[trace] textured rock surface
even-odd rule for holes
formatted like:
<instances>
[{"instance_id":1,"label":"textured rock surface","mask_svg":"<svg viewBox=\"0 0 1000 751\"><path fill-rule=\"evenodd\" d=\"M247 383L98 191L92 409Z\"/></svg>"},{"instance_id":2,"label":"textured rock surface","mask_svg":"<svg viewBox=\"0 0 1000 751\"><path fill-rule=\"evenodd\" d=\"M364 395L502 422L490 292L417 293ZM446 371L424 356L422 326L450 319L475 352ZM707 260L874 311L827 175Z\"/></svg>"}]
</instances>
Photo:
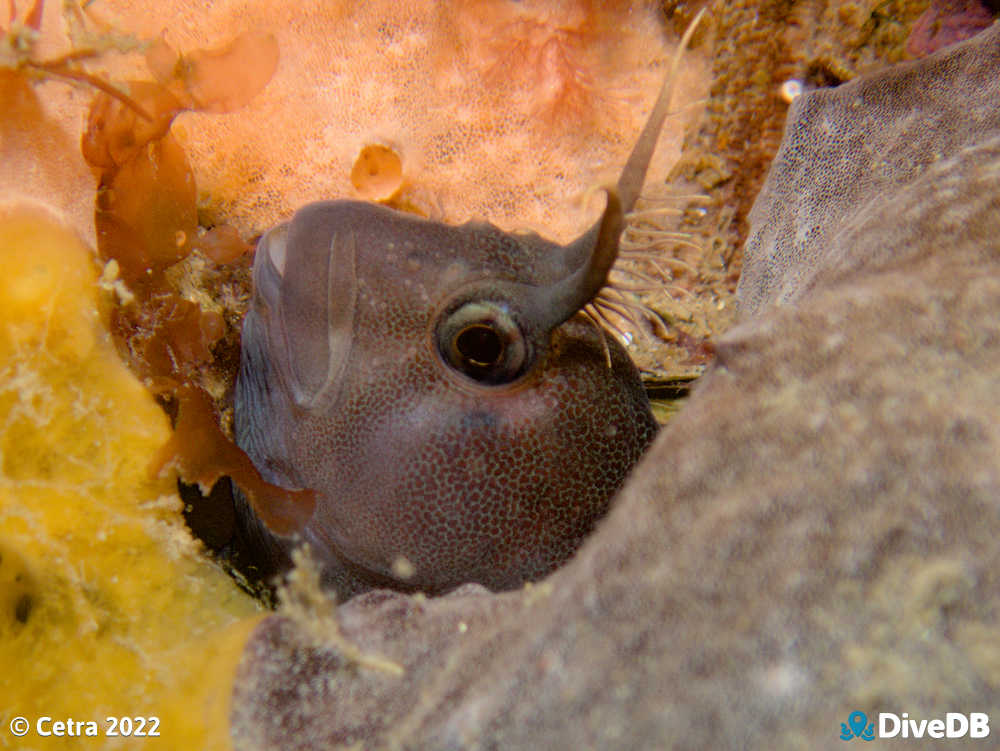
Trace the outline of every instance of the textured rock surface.
<instances>
[{"instance_id":1,"label":"textured rock surface","mask_svg":"<svg viewBox=\"0 0 1000 751\"><path fill-rule=\"evenodd\" d=\"M929 223L937 221L920 191L929 192L949 169L954 173L950 190L959 190L953 216L960 226L968 218L957 213L973 194L960 185L965 173L941 161L1000 132L1000 42L995 28L944 54L896 66L833 89L821 90L797 99L791 106L783 142L749 218L753 229L747 243L739 290L742 312L754 315L772 301L791 302L808 293L824 273L883 263L908 245L915 221L921 225L917 237L935 229ZM884 244L877 251L874 237L856 248L856 239L876 227ZM939 224L936 229L950 239L956 232ZM903 207L910 213L905 219L893 215Z\"/></svg>"},{"instance_id":2,"label":"textured rock surface","mask_svg":"<svg viewBox=\"0 0 1000 751\"><path fill-rule=\"evenodd\" d=\"M794 111L838 138L809 137L801 120L789 124L798 147L785 147L758 203L741 290L749 317L718 342L718 362L653 446L605 522L571 563L531 589L495 597L471 586L436 601L374 592L337 609L341 632L356 645L402 664L405 675L364 668L333 646L319 646L307 621L271 617L258 631L245 656L232 719L237 748L316 748L365 741L364 748L841 748L840 725L854 709L941 718L948 711L994 711L1000 706L1000 411L996 395L1000 365L1000 135L994 105L964 139L954 137L973 98L1000 79L1000 26L943 57L806 98ZM823 160L808 183L793 177L799 157ZM908 748L931 747L934 741L909 741ZM910 100L913 109L892 106L889 101Z\"/></svg>"}]
</instances>

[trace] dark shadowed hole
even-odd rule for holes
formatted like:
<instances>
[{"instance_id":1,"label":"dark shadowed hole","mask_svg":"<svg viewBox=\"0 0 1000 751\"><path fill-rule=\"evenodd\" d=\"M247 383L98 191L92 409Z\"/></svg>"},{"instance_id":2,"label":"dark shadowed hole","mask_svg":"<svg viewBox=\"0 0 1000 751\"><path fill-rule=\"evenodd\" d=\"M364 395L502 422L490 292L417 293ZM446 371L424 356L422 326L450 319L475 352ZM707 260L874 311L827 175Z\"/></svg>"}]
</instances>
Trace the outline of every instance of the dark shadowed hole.
<instances>
[{"instance_id":1,"label":"dark shadowed hole","mask_svg":"<svg viewBox=\"0 0 1000 751\"><path fill-rule=\"evenodd\" d=\"M197 485L189 484L178 481L178 487L180 495L185 504L183 514L185 521L192 532L214 552L219 552L229 543L233 536L235 523L235 515L231 489L228 477L215 483L208 496L203 496Z\"/></svg>"},{"instance_id":2,"label":"dark shadowed hole","mask_svg":"<svg viewBox=\"0 0 1000 751\"><path fill-rule=\"evenodd\" d=\"M225 475L215 483L208 495L204 495L197 484L189 484L178 480L179 493L185 505L183 515L186 523L194 536L204 542L213 557L243 590L270 607L274 606L272 579L278 571L266 548L253 536L248 537L247 525L238 521L239 511L235 500L232 479Z\"/></svg>"},{"instance_id":3,"label":"dark shadowed hole","mask_svg":"<svg viewBox=\"0 0 1000 751\"><path fill-rule=\"evenodd\" d=\"M30 615L33 604L31 596L27 594L23 594L17 601L14 613L15 619L22 624L26 623Z\"/></svg>"}]
</instances>

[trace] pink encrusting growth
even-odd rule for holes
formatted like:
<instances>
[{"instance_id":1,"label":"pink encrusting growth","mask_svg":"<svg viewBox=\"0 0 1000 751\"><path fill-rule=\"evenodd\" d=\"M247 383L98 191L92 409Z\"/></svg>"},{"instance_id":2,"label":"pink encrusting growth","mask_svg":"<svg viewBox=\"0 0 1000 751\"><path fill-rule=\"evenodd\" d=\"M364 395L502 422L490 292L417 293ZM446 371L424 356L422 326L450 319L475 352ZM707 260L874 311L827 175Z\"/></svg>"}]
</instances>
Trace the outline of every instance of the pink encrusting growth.
<instances>
[{"instance_id":1,"label":"pink encrusting growth","mask_svg":"<svg viewBox=\"0 0 1000 751\"><path fill-rule=\"evenodd\" d=\"M583 207L586 190L613 180L652 104L676 40L667 37L656 3L482 0L442 4L426 0L276 4L263 0L205 5L176 0L153 3L107 0L93 6L92 13L143 38L164 37L174 48L216 47L233 30L273 29L282 59L271 85L238 115L219 118L186 112L173 128L192 162L207 214L251 234L288 217L296 207L318 199L359 197L349 178L361 148L374 143L390 146L402 159L403 183L397 202L428 217L455 223L484 217L506 229L532 228L560 242L572 238L591 222L597 206ZM675 106L681 110L707 89L707 64L697 53L687 57ZM684 117L669 122L650 176L663 178L679 153ZM111 70L115 77L128 77L124 64Z\"/></svg>"},{"instance_id":2,"label":"pink encrusting growth","mask_svg":"<svg viewBox=\"0 0 1000 751\"><path fill-rule=\"evenodd\" d=\"M620 55L628 55L627 45L633 41L626 33L615 39L614 30L620 27L622 14L628 4L583 2L536 3L488 3L488 15L465 4L456 18L463 27L463 37L481 40L469 63L484 70L489 85L524 104L524 113L538 120L538 125L556 129L573 123L599 127L623 118L621 93L603 89L602 85L615 76L614 66L620 62Z\"/></svg>"}]
</instances>

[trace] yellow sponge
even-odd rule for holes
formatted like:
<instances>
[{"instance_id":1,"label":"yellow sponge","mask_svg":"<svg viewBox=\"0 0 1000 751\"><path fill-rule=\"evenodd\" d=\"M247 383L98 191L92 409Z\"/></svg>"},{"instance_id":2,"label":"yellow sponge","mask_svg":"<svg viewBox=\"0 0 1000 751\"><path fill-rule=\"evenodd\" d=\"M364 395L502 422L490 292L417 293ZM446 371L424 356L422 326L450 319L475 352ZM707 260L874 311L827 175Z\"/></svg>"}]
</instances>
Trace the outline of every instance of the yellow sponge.
<instances>
[{"instance_id":1,"label":"yellow sponge","mask_svg":"<svg viewBox=\"0 0 1000 751\"><path fill-rule=\"evenodd\" d=\"M91 255L74 236L39 209L0 207L0 668L0 748L228 748L228 701L234 669L245 639L257 621L257 605L201 553L184 525L173 478L152 478L147 470L150 458L171 434L165 415L119 359L99 314L97 272ZM147 733L157 717L159 738L109 737L110 717L144 718ZM15 737L10 724L19 716L29 721L27 735ZM74 731L80 735L38 737L39 717L45 732ZM139 721L118 722L116 730L136 732ZM86 737L89 722L96 723L97 737Z\"/></svg>"}]
</instances>

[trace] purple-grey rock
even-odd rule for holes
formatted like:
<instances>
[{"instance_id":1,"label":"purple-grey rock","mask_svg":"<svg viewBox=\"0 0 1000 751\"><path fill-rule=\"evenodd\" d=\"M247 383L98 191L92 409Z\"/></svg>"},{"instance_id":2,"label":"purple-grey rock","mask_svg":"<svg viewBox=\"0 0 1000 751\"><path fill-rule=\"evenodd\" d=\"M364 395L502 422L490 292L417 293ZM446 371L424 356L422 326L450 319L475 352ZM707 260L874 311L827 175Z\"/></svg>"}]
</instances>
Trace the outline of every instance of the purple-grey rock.
<instances>
[{"instance_id":1,"label":"purple-grey rock","mask_svg":"<svg viewBox=\"0 0 1000 751\"><path fill-rule=\"evenodd\" d=\"M398 748L403 749L844 749L840 727L853 710L934 719L951 712L991 712L991 735L969 748L993 748L1000 733L1000 398L1000 25L969 42L833 90L808 94L795 106L778 159L757 203L741 288L745 320L717 342L718 359L685 406L662 432L600 527L572 561L530 589L496 596L472 585L435 600L379 591L354 599L326 616L343 637L324 642L309 617L272 616L263 622L246 650L233 700L233 738L236 749ZM350 645L400 664L403 676L359 660ZM924 739L907 741L906 748L937 748L947 742Z\"/></svg>"},{"instance_id":2,"label":"purple-grey rock","mask_svg":"<svg viewBox=\"0 0 1000 751\"><path fill-rule=\"evenodd\" d=\"M1000 133L1000 38L995 27L969 41L922 60L900 64L836 88L818 90L797 98L790 107L783 140L749 218L751 225L738 292L743 314L755 315L771 302L790 303L807 294L827 274L848 267L874 267L906 253L907 237L894 238L891 233L911 231L910 220L915 214L932 221L933 205L901 194L915 187L923 175L931 185L948 167L939 163ZM878 226L880 248L872 237L857 248L854 243L867 229ZM975 196L959 187L962 195L951 204L956 207ZM992 201L972 202L974 206L986 211L997 208ZM904 207L910 214L905 220L893 214ZM952 229L939 225L946 232L940 240L954 236ZM887 217L871 216L879 212L888 213Z\"/></svg>"}]
</instances>

